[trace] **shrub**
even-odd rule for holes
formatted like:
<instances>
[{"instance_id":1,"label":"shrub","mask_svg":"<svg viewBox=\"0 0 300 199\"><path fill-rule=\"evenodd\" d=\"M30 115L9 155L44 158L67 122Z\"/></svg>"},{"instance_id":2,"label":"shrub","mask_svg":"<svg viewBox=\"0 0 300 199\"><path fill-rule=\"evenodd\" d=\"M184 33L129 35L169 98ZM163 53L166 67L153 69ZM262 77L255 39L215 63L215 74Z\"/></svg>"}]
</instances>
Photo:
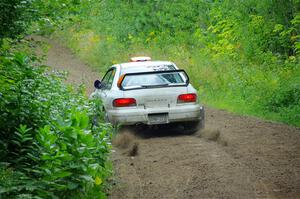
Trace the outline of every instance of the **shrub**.
<instances>
[{"instance_id":1,"label":"shrub","mask_svg":"<svg viewBox=\"0 0 300 199\"><path fill-rule=\"evenodd\" d=\"M63 84L64 74L50 71L46 66L34 66L36 58L19 52L14 53L2 50L0 57L0 158L0 198L75 198L104 197L105 180L111 172L111 168L108 158L112 128L109 124L101 123L101 117L99 125L93 125L93 117L103 115L98 108L100 102L87 100L82 89L75 91L70 87Z\"/></svg>"}]
</instances>

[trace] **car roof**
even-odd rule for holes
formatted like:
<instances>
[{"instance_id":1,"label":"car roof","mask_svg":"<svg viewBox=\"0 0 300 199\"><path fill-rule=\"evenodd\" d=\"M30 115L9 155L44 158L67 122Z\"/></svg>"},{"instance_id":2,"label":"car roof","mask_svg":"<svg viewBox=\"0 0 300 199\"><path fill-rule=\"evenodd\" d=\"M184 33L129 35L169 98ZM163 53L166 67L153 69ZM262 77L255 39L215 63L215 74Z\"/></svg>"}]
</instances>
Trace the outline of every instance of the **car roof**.
<instances>
[{"instance_id":1,"label":"car roof","mask_svg":"<svg viewBox=\"0 0 300 199\"><path fill-rule=\"evenodd\" d=\"M144 67L151 66L168 65L175 65L171 62L167 61L141 61L139 62L131 62L123 63L119 64L120 67L124 69L130 67Z\"/></svg>"},{"instance_id":2,"label":"car roof","mask_svg":"<svg viewBox=\"0 0 300 199\"><path fill-rule=\"evenodd\" d=\"M176 67L175 64L169 61L141 61L139 62L131 62L123 63L115 65L115 66L119 67L121 71L132 72L153 71L153 68L160 66L168 66L172 65L172 66Z\"/></svg>"}]
</instances>

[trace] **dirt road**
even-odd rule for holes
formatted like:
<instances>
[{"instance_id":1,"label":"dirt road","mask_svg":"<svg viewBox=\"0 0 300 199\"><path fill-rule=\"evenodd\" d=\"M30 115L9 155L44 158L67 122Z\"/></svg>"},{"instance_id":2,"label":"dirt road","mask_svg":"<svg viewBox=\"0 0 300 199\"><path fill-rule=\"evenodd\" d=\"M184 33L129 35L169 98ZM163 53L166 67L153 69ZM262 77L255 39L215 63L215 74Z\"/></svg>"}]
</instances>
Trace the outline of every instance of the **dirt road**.
<instances>
[{"instance_id":1,"label":"dirt road","mask_svg":"<svg viewBox=\"0 0 300 199\"><path fill-rule=\"evenodd\" d=\"M138 143L138 155L132 157L128 156L125 149L114 148L111 157L114 165L115 173L113 181L114 185L109 197L113 199L126 198L212 198L266 198L271 199L292 198L300 198L300 129L281 124L273 123L250 117L240 116L224 111L206 108L206 130L202 131L202 136L183 136L170 130L158 131L149 131L150 136L146 138L135 138L134 142ZM92 90L93 82L98 75L79 60L67 49L61 46L57 42L49 40L51 46L46 63L52 67L69 71L69 82L77 84L82 82L87 84L88 92Z\"/></svg>"}]
</instances>

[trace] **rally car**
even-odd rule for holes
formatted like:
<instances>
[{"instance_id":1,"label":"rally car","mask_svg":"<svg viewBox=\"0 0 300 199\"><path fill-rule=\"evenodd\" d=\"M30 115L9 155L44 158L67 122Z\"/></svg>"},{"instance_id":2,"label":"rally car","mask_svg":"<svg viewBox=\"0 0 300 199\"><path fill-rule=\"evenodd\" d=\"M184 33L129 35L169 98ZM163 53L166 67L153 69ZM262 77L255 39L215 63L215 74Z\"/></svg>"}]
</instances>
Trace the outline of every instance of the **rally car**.
<instances>
[{"instance_id":1,"label":"rally car","mask_svg":"<svg viewBox=\"0 0 300 199\"><path fill-rule=\"evenodd\" d=\"M196 90L190 83L188 75L184 70L180 70L174 63L167 61L151 61L151 57L133 57L130 62L117 64L110 67L100 82L99 80L94 81L95 90L90 96L94 98L99 97L103 103L103 110L105 114L106 121L113 124L130 125L137 125L142 124L148 126L164 126L168 124L183 126L185 134L191 134L204 127L204 107L199 104L199 98Z\"/></svg>"}]
</instances>

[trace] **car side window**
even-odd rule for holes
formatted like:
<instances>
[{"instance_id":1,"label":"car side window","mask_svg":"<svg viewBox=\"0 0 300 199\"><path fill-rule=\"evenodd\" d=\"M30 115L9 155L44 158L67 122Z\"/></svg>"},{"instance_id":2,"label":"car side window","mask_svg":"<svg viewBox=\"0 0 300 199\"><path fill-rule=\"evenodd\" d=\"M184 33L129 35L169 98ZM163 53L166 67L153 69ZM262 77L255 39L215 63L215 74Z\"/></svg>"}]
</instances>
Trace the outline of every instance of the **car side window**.
<instances>
[{"instance_id":1,"label":"car side window","mask_svg":"<svg viewBox=\"0 0 300 199\"><path fill-rule=\"evenodd\" d=\"M115 74L115 68L114 68L110 70L106 73L101 82L102 86L102 89L107 90L111 89L111 88Z\"/></svg>"},{"instance_id":2,"label":"car side window","mask_svg":"<svg viewBox=\"0 0 300 199\"><path fill-rule=\"evenodd\" d=\"M110 77L108 80L108 84L109 88L107 89L111 89L112 85L115 75L115 69L113 69Z\"/></svg>"}]
</instances>

